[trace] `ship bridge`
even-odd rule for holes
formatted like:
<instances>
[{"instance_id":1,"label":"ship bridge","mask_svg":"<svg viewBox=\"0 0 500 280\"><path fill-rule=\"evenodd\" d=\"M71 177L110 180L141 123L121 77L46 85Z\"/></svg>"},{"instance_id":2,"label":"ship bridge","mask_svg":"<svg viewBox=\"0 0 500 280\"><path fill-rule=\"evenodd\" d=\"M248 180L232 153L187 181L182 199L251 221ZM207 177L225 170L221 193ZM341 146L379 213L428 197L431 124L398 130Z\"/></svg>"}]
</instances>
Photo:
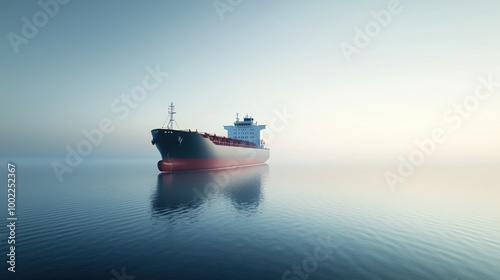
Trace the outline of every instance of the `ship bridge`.
<instances>
[{"instance_id":1,"label":"ship bridge","mask_svg":"<svg viewBox=\"0 0 500 280\"><path fill-rule=\"evenodd\" d=\"M254 121L253 117L246 115L241 122L237 112L236 116L236 120L233 125L224 126L224 129L228 131L228 137L235 139L242 140L254 143L258 147L263 147L261 140L261 135L260 131L266 128L266 125L259 125Z\"/></svg>"}]
</instances>

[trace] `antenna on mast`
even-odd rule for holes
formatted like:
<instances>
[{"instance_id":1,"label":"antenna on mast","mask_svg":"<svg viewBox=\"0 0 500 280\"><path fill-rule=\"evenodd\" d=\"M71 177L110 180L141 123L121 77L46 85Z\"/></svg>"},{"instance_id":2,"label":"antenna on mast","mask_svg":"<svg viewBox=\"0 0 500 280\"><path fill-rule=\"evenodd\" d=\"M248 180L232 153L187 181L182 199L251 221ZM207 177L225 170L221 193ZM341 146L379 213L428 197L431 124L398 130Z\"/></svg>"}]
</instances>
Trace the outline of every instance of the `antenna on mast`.
<instances>
[{"instance_id":1,"label":"antenna on mast","mask_svg":"<svg viewBox=\"0 0 500 280\"><path fill-rule=\"evenodd\" d=\"M169 117L170 120L169 121L168 127L169 129L173 129L173 125L175 121L174 116L175 113L176 115L175 109L175 107L172 101L168 109Z\"/></svg>"},{"instance_id":2,"label":"antenna on mast","mask_svg":"<svg viewBox=\"0 0 500 280\"><path fill-rule=\"evenodd\" d=\"M168 108L168 112L169 116L165 122L163 126L163 128L168 119L168 124L167 128L169 129L173 129L174 122L178 129L179 127L175 120L174 115L175 113L176 115L174 103L172 101Z\"/></svg>"}]
</instances>

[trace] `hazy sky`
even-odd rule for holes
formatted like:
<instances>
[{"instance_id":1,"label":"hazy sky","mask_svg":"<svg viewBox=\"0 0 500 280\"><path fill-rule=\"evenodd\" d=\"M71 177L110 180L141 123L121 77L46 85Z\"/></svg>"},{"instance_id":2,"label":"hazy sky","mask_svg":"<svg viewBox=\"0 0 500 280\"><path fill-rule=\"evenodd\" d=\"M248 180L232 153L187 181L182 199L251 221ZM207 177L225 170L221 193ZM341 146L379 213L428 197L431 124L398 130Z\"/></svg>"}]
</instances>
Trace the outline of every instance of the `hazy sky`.
<instances>
[{"instance_id":1,"label":"hazy sky","mask_svg":"<svg viewBox=\"0 0 500 280\"><path fill-rule=\"evenodd\" d=\"M434 156L453 160L496 159L500 157L500 86L491 87L493 93L474 104L474 92L481 83L478 77L500 82L499 1L401 1L399 6L388 1L308 1L220 0L215 8L213 1L73 1L55 8L54 2L42 0L52 15L44 16L43 8L35 1L0 1L1 64L0 69L1 155L10 157L41 156L64 159L66 146L74 147L85 137L81 132L98 128L101 120L108 118L114 127L88 157L139 157L160 158L156 148L150 144L150 130L161 126L165 120L169 103L173 101L177 107L177 121L180 127L224 134L223 125L233 123L235 113L249 113L261 124L276 124L267 136L272 162L287 161L305 162L341 159L394 159L415 149L414 140L430 136L434 129L443 127L448 141L438 145ZM148 68L170 73L161 75L156 86L131 105L120 99L142 84L149 72ZM461 104L466 97L472 109L459 119L453 104ZM373 37L356 46L357 28L366 33L366 27ZM347 59L340 46L343 42L357 49ZM26 26L26 21L40 25L35 32ZM373 11L386 21L375 25ZM384 19L388 5L397 11ZM285 123L282 119L283 111L290 115ZM149 78L149 86L156 81Z\"/></svg>"}]
</instances>

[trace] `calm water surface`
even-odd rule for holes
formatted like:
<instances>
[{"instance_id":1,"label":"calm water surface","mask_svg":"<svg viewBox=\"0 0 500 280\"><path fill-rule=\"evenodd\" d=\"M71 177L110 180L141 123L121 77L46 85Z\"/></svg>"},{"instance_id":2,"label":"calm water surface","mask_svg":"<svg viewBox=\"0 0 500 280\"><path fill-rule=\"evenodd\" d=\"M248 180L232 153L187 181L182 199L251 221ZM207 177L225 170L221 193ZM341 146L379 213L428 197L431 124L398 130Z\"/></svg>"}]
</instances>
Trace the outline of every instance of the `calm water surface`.
<instances>
[{"instance_id":1,"label":"calm water surface","mask_svg":"<svg viewBox=\"0 0 500 280\"><path fill-rule=\"evenodd\" d=\"M467 279L500 279L500 166L491 166L422 168L405 183L393 190L386 186L381 169L367 167L333 166L301 167L267 165L227 170L159 174L153 162L108 163L80 165L60 183L48 164L18 164L16 273L6 272L7 231L5 225L1 231L2 279L114 279L118 280L175 279ZM0 203L2 222L6 224L6 183ZM6 170L2 170L2 178L6 181Z\"/></svg>"}]
</instances>

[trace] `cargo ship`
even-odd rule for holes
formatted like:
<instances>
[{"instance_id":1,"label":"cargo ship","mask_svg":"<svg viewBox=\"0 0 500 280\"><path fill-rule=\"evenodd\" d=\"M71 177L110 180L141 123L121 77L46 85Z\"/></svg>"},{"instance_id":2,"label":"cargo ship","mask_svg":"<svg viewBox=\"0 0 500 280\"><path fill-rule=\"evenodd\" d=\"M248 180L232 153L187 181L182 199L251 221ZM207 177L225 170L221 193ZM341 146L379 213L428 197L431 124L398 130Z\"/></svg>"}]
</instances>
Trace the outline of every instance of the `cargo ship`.
<instances>
[{"instance_id":1,"label":"cargo ship","mask_svg":"<svg viewBox=\"0 0 500 280\"><path fill-rule=\"evenodd\" d=\"M151 143L156 146L160 153L162 158L157 164L160 171L169 172L183 170L196 170L229 168L262 164L266 162L270 155L270 150L265 146L265 142L261 138L261 131L265 129L267 125L257 124L252 117L246 115L242 121L236 113L236 119L233 125L225 125L224 128L228 132L228 136L219 136L213 133L199 132L197 130L185 129L173 129L176 122L174 118L175 111L175 107L172 102L167 110L169 114L167 127L158 128L151 131L152 137Z\"/></svg>"}]
</instances>

